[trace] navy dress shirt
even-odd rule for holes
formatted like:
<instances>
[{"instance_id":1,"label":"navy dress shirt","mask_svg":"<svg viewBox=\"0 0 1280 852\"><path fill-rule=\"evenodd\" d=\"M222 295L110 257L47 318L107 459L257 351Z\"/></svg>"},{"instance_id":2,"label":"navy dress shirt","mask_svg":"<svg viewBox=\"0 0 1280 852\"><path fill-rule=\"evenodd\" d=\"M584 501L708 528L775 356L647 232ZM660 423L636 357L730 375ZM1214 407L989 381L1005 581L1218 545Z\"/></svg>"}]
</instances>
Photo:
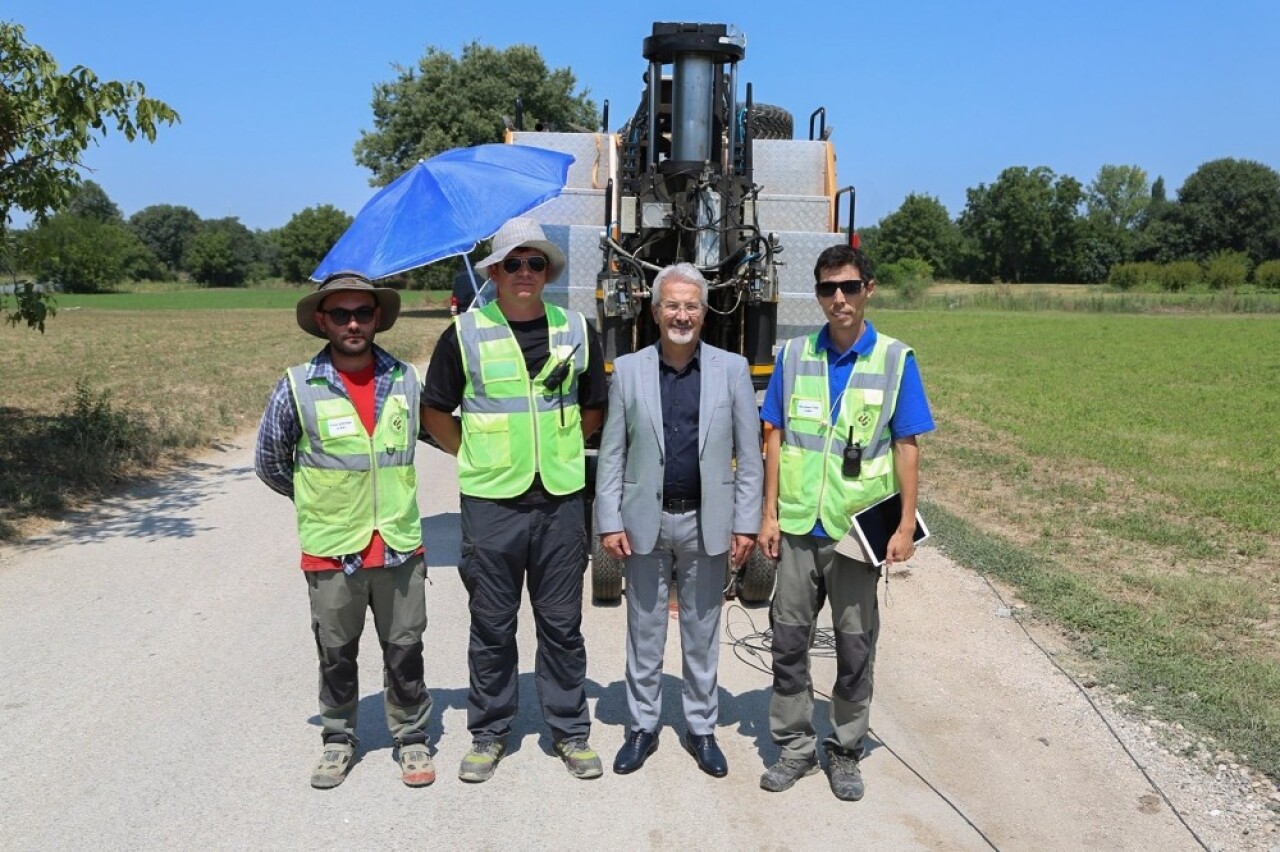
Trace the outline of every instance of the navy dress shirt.
<instances>
[{"instance_id":1,"label":"navy dress shirt","mask_svg":"<svg viewBox=\"0 0 1280 852\"><path fill-rule=\"evenodd\" d=\"M682 370L677 370L667 363L662 356L660 344L656 344L659 348L660 387L665 449L665 460L663 494L664 500L700 498L700 480L698 447L700 388L700 370L697 353Z\"/></svg>"}]
</instances>

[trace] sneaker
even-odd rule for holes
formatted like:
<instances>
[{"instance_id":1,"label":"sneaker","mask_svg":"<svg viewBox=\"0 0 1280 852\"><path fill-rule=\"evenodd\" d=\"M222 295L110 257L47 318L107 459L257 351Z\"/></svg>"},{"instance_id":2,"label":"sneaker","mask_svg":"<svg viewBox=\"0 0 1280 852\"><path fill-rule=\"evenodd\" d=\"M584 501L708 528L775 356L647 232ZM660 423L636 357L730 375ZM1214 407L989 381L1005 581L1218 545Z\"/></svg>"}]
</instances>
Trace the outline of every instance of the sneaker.
<instances>
[{"instance_id":1,"label":"sneaker","mask_svg":"<svg viewBox=\"0 0 1280 852\"><path fill-rule=\"evenodd\" d=\"M563 760L571 775L580 779L590 779L602 776L602 762L600 757L589 745L586 738L572 738L558 741L554 745L554 750Z\"/></svg>"},{"instance_id":2,"label":"sneaker","mask_svg":"<svg viewBox=\"0 0 1280 852\"><path fill-rule=\"evenodd\" d=\"M311 774L310 783L313 788L322 789L330 789L336 787L342 783L350 767L356 748L351 742L338 741L324 744L321 757Z\"/></svg>"},{"instance_id":3,"label":"sneaker","mask_svg":"<svg viewBox=\"0 0 1280 852\"><path fill-rule=\"evenodd\" d=\"M858 801L864 797L865 787L857 761L853 756L831 747L828 751L828 765L827 772L831 790L838 799L849 801Z\"/></svg>"},{"instance_id":4,"label":"sneaker","mask_svg":"<svg viewBox=\"0 0 1280 852\"><path fill-rule=\"evenodd\" d=\"M433 761L426 743L414 743L401 746L399 750L398 760L402 773L402 780L405 785L411 787L424 787L433 783L437 777Z\"/></svg>"},{"instance_id":5,"label":"sneaker","mask_svg":"<svg viewBox=\"0 0 1280 852\"><path fill-rule=\"evenodd\" d=\"M505 753L505 746L501 741L475 741L461 763L459 774L460 780L473 783L479 783L489 780L494 774L497 764Z\"/></svg>"},{"instance_id":6,"label":"sneaker","mask_svg":"<svg viewBox=\"0 0 1280 852\"><path fill-rule=\"evenodd\" d=\"M781 792L791 788L800 778L813 774L818 771L819 766L815 756L807 759L780 758L777 762L767 769L760 779L760 787L766 791L775 792Z\"/></svg>"}]
</instances>

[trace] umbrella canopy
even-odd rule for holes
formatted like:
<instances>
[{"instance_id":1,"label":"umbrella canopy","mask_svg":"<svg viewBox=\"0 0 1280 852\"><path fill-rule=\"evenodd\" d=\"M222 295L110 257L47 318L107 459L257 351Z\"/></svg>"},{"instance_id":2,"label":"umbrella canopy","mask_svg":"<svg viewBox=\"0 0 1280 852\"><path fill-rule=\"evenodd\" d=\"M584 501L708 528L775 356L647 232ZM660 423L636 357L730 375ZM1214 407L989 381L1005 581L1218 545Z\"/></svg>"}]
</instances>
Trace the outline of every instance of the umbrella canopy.
<instances>
[{"instance_id":1,"label":"umbrella canopy","mask_svg":"<svg viewBox=\"0 0 1280 852\"><path fill-rule=\"evenodd\" d=\"M331 273L344 270L356 270L373 280L404 272L450 256L469 252L478 242L493 235L507 221L559 195L566 181L574 156L527 145L487 144L450 150L417 164L372 197L312 274L313 280L322 280Z\"/></svg>"}]
</instances>

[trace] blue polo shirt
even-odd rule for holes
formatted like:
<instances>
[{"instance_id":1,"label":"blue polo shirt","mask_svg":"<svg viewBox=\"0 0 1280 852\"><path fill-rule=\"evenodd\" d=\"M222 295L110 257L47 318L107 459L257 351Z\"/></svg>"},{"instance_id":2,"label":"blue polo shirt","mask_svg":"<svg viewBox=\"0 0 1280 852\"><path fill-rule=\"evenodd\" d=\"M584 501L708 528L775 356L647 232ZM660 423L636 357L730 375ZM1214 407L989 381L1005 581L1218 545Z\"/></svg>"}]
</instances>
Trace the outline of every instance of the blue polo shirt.
<instances>
[{"instance_id":1,"label":"blue polo shirt","mask_svg":"<svg viewBox=\"0 0 1280 852\"><path fill-rule=\"evenodd\" d=\"M906 359L894 413L889 422L890 434L895 441L934 430L935 426L913 353ZM871 322L865 320L865 329L849 350L842 353L836 350L830 338L829 325L824 324L818 334L817 346L826 353L829 385L829 399L834 400L829 421L834 425L839 414L843 391L846 387L858 356L869 355L877 341L877 334ZM774 371L767 389L761 411L761 420L777 428L783 428L782 390L784 349L780 349L776 359ZM819 520L810 534L827 537Z\"/></svg>"}]
</instances>

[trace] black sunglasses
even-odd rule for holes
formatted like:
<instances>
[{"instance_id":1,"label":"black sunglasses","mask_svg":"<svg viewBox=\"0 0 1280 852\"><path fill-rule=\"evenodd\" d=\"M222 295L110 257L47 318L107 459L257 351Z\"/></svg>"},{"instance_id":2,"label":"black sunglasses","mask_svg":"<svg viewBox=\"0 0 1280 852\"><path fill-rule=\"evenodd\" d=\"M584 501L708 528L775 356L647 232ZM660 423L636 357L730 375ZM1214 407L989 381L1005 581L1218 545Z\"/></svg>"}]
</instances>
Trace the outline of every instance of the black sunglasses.
<instances>
[{"instance_id":1,"label":"black sunglasses","mask_svg":"<svg viewBox=\"0 0 1280 852\"><path fill-rule=\"evenodd\" d=\"M507 257L502 262L502 268L508 274L514 274L518 272L522 265L527 265L530 271L534 273L540 273L546 270L548 266L548 261L545 257L538 255L529 256Z\"/></svg>"},{"instance_id":2,"label":"black sunglasses","mask_svg":"<svg viewBox=\"0 0 1280 852\"><path fill-rule=\"evenodd\" d=\"M367 324L373 320L376 308L372 306L362 306L355 309L334 308L323 311L334 324L345 326L354 317L359 324Z\"/></svg>"},{"instance_id":3,"label":"black sunglasses","mask_svg":"<svg viewBox=\"0 0 1280 852\"><path fill-rule=\"evenodd\" d=\"M833 297L838 289L846 296L854 296L860 293L864 287L864 281L856 279L834 281L820 281L815 284L815 292L818 297L829 298Z\"/></svg>"}]
</instances>

